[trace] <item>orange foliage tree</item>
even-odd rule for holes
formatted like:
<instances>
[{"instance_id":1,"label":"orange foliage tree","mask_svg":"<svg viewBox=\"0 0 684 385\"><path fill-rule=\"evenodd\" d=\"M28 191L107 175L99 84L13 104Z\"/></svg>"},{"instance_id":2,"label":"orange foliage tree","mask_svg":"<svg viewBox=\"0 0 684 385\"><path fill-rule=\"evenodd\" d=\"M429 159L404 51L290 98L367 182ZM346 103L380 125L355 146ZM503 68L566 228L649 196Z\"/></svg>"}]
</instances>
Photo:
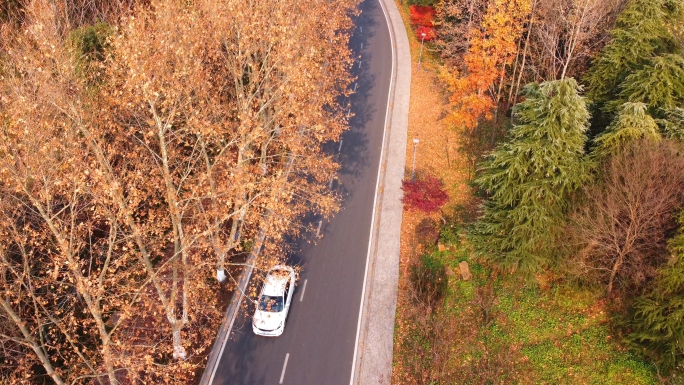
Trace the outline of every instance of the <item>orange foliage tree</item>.
<instances>
[{"instance_id":1,"label":"orange foliage tree","mask_svg":"<svg viewBox=\"0 0 684 385\"><path fill-rule=\"evenodd\" d=\"M497 83L502 84L501 80L505 77L507 67L514 61L517 51L517 42L522 34L524 21L531 11L531 0L493 0L488 6L480 27L471 31L472 39L467 53L464 58L463 70L448 69L442 73L442 77L451 91L450 102L452 109L450 122L456 126L468 129L474 128L482 117L491 119L493 110L498 102L501 91L501 86L497 87Z\"/></svg>"},{"instance_id":2,"label":"orange foliage tree","mask_svg":"<svg viewBox=\"0 0 684 385\"><path fill-rule=\"evenodd\" d=\"M304 212L330 215L338 206L337 196L327 185L339 167L333 157L323 151L323 143L337 139L347 126L347 115L336 101L349 92L351 58L347 44L356 0L328 3L287 0L245 3L238 0L152 1L121 16L113 27L101 60L93 64L94 71L81 71L68 33L75 27L46 0L27 1L22 29L0 23L0 207L0 347L0 378L2 383L109 384L131 383L188 384L202 360L196 358L210 343L220 317L216 295L219 285L209 278L234 262L230 257L261 249L256 268L278 263L285 256L283 237L301 233Z\"/></svg>"}]
</instances>

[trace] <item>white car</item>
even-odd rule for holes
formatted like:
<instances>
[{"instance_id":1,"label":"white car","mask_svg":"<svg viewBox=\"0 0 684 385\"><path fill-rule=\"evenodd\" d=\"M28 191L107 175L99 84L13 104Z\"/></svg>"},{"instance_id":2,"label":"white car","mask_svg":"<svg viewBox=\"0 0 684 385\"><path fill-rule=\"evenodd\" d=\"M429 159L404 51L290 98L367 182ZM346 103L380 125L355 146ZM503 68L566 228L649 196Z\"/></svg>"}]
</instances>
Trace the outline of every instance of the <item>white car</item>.
<instances>
[{"instance_id":1,"label":"white car","mask_svg":"<svg viewBox=\"0 0 684 385\"><path fill-rule=\"evenodd\" d=\"M274 337L279 336L283 333L287 316L289 311L293 295L295 282L295 273L292 267L279 265L270 269L265 278L261 292L259 296L252 324L254 333L261 336L270 336Z\"/></svg>"}]
</instances>

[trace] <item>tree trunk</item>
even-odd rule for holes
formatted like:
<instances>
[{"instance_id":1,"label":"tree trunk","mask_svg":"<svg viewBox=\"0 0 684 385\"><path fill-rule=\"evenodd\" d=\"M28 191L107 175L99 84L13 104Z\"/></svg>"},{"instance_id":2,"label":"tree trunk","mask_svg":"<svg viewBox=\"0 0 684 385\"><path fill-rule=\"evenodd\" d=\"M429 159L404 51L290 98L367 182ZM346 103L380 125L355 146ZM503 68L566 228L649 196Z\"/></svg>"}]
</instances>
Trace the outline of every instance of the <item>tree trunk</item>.
<instances>
[{"instance_id":1,"label":"tree trunk","mask_svg":"<svg viewBox=\"0 0 684 385\"><path fill-rule=\"evenodd\" d=\"M501 96L502 91L505 78L505 63L502 67L499 78L499 83L497 92L495 100L495 105L494 124L498 123L499 107ZM495 130L492 130L492 135L491 139L492 143L492 147L494 146Z\"/></svg>"},{"instance_id":2,"label":"tree trunk","mask_svg":"<svg viewBox=\"0 0 684 385\"><path fill-rule=\"evenodd\" d=\"M620 253L613 266L611 270L611 272L607 289L607 294L609 295L612 293L616 276L619 269L624 262L625 257L624 253Z\"/></svg>"},{"instance_id":3,"label":"tree trunk","mask_svg":"<svg viewBox=\"0 0 684 385\"><path fill-rule=\"evenodd\" d=\"M567 55L565 59L561 75L562 80L565 76L568 68L573 56L575 50L577 46L577 44L583 23L584 23L587 12L588 12L589 0L585 0L583 4L581 9L581 13L578 20L575 21L575 26L572 31L565 48Z\"/></svg>"},{"instance_id":4,"label":"tree trunk","mask_svg":"<svg viewBox=\"0 0 684 385\"><path fill-rule=\"evenodd\" d=\"M86 137L87 145L92 149L108 183L111 187L111 196L114 201L114 204L120 208L122 212L122 218L126 226L130 229L132 237L139 251L136 254L143 266L154 287L160 302L167 312L167 319L173 329L178 322L173 315L174 302L167 297L159 276L153 265L143 237L143 233L133 217L132 212L123 194L122 188L123 184L118 179L96 139L92 137L92 134L88 128L84 126L79 126ZM175 354L175 340L176 336L174 331L174 356ZM180 340L180 329L177 336ZM184 352L184 350L179 350L179 354Z\"/></svg>"},{"instance_id":5,"label":"tree trunk","mask_svg":"<svg viewBox=\"0 0 684 385\"><path fill-rule=\"evenodd\" d=\"M108 337L107 341L103 341L102 353L105 363L109 380L111 385L117 385L118 381L115 375L115 369L112 362L111 352L111 348Z\"/></svg>"},{"instance_id":6,"label":"tree trunk","mask_svg":"<svg viewBox=\"0 0 684 385\"><path fill-rule=\"evenodd\" d=\"M520 44L518 44L513 68L513 71L511 75L511 84L510 84L508 96L506 106L506 108L507 112L510 107L510 100L511 100L518 68L519 64L520 52L520 48L521 50Z\"/></svg>"},{"instance_id":7,"label":"tree trunk","mask_svg":"<svg viewBox=\"0 0 684 385\"><path fill-rule=\"evenodd\" d=\"M172 323L173 350L173 358L179 360L186 360L186 351L182 343L181 332L182 327L181 322L176 321ZM171 316L172 319L176 317Z\"/></svg>"},{"instance_id":8,"label":"tree trunk","mask_svg":"<svg viewBox=\"0 0 684 385\"><path fill-rule=\"evenodd\" d=\"M535 0L532 5L530 23L528 28L528 32L526 38L523 51L522 62L518 73L518 77L513 95L513 102L510 108L514 108L517 103L517 96L519 92L522 76L525 68L527 53L529 45L530 37L532 33L532 29L534 22L534 17L535 7L537 2Z\"/></svg>"}]
</instances>

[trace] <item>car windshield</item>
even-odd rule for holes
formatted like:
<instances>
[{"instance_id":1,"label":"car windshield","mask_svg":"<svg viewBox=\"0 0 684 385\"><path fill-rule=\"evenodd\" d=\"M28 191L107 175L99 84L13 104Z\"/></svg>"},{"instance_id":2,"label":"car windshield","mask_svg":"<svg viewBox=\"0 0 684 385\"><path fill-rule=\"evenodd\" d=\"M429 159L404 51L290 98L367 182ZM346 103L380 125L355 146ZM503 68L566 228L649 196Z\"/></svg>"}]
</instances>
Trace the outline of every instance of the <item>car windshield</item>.
<instances>
[{"instance_id":1,"label":"car windshield","mask_svg":"<svg viewBox=\"0 0 684 385\"><path fill-rule=\"evenodd\" d=\"M262 311L273 312L279 312L283 310L283 305L284 301L282 296L274 296L262 295L259 300L258 310Z\"/></svg>"}]
</instances>

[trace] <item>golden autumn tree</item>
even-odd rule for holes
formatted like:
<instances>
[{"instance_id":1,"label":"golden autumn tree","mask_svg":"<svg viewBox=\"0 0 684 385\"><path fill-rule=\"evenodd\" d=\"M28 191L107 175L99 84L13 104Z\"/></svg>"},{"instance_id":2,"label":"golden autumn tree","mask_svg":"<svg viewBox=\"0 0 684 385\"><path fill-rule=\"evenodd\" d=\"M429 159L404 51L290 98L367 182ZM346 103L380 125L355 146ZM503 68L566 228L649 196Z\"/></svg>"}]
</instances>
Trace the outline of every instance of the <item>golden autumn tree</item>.
<instances>
[{"instance_id":1,"label":"golden autumn tree","mask_svg":"<svg viewBox=\"0 0 684 385\"><path fill-rule=\"evenodd\" d=\"M277 238L294 229L292 219L306 207L329 213L334 207L330 194L321 188L337 168L329 156L320 152L320 146L325 140L335 139L346 125L346 118L336 105L335 98L343 92L350 80L346 73L351 63L346 47L347 35L339 32L350 29L349 19L338 17L349 12L351 3L339 2L333 4L313 3L305 7L285 1L266 4L260 2L234 3L212 10L227 55L222 56L216 79L221 79L219 86L234 93L235 98L221 108L222 113L230 113L232 125L223 130L235 140L228 151L222 152L230 158L221 162L220 158L206 159L207 167L214 169L213 164L231 172L223 188L239 188L229 194L227 204L235 214L234 218L226 216L226 210L221 207L216 215L207 215L218 225L208 226L212 247L218 259L217 276L221 281L225 273L224 264L227 253L239 247L243 237L253 235L270 211L285 208L289 211L283 215L268 215L269 227L281 221L284 227L274 228L268 236ZM293 10L302 10L296 24L284 29ZM207 173L208 184L218 187L217 177ZM261 15L273 12L273 20L265 20ZM212 194L212 206L218 208L217 196ZM305 175L315 176L313 185ZM275 37L264 41L263 34ZM305 11L315 5L316 12Z\"/></svg>"},{"instance_id":2,"label":"golden autumn tree","mask_svg":"<svg viewBox=\"0 0 684 385\"><path fill-rule=\"evenodd\" d=\"M9 341L31 349L12 358L17 366L7 374L10 381L18 381L16 375L32 377L36 372L34 365L41 365L55 384L84 382L96 379L114 384L128 372L135 373L144 361L129 325L135 304L144 294L146 283L126 246L128 235L118 227L117 212L101 197L106 197L97 181L97 172L90 165L95 158L84 143L81 128L88 119L72 54L64 44L65 35L52 8L45 1L27 4L27 22L25 30L15 35L5 58L11 71L2 72L2 146L0 160L1 232L0 261L2 293L1 306Z\"/></svg>"},{"instance_id":3,"label":"golden autumn tree","mask_svg":"<svg viewBox=\"0 0 684 385\"><path fill-rule=\"evenodd\" d=\"M451 91L450 102L452 109L450 120L453 124L470 130L476 126L481 118L490 119L500 99L501 89L507 68L513 61L517 53L517 43L523 30L523 24L531 9L531 0L518 0L514 1L492 0L489 4L479 27L472 31L468 49L464 57L463 70L459 72L453 69L448 69L443 72L442 76Z\"/></svg>"},{"instance_id":4,"label":"golden autumn tree","mask_svg":"<svg viewBox=\"0 0 684 385\"><path fill-rule=\"evenodd\" d=\"M108 41L104 57L87 73L80 72L68 35L68 23L44 0L29 2L24 30L4 34L12 37L0 77L2 139L0 159L0 289L0 326L2 342L21 350L7 367L0 367L1 378L42 377L40 368L56 383L122 382L187 383L196 364L185 361L209 345L218 319L216 285L209 280L216 265L219 279L233 256L264 248L257 265L265 266L284 259L283 236L302 232L302 214L313 211L327 216L337 208L337 200L327 185L339 167L330 155L323 152L322 143L340 138L348 119L336 102L348 89L351 60L347 45L355 1L301 3L289 0L266 3L229 1L153 2L121 16Z\"/></svg>"},{"instance_id":5,"label":"golden autumn tree","mask_svg":"<svg viewBox=\"0 0 684 385\"><path fill-rule=\"evenodd\" d=\"M438 28L436 29L437 37L435 44L440 50L440 56L448 65L455 66L460 68L461 60L469 50L471 38L471 33L477 31L476 26L479 26L487 9L488 0L446 0L440 2L435 5Z\"/></svg>"},{"instance_id":6,"label":"golden autumn tree","mask_svg":"<svg viewBox=\"0 0 684 385\"><path fill-rule=\"evenodd\" d=\"M349 79L343 76L350 62L339 56L326 55L336 30L315 25L325 15L304 13L295 26L290 26L289 12L300 6L284 1L267 5L260 3L198 3L205 15L167 3L154 4L155 10L130 18L112 42L112 55L106 69L110 83L104 94L102 109L107 109L104 136L116 132L122 146L112 154L130 153L138 177L105 171L111 186L129 185L148 202L154 202L154 218L160 222L148 228L167 234L173 245L167 256L170 263L160 271L149 261L151 253L141 236L136 246L142 253L147 273L151 278L172 333L175 357L186 357L181 331L188 322L188 312L192 306L192 279L186 275L196 263L209 262L213 251L218 261L217 278L223 279L226 254L242 253L244 240L260 245L263 239L254 240L258 233L265 231L270 241L276 241L289 232L296 231L297 217L311 209L329 213L335 208L335 201L325 186L337 168L331 157L322 153L321 145L324 141L337 138L347 123L344 116L330 98L345 89ZM126 225L135 233L143 233L146 229L134 221L132 209L121 192L116 198L120 206L131 213ZM162 281L156 282L159 275L171 277L171 295L167 296ZM325 81L325 72L336 71L330 81ZM263 16L267 11L272 15L267 23Z\"/></svg>"}]
</instances>

